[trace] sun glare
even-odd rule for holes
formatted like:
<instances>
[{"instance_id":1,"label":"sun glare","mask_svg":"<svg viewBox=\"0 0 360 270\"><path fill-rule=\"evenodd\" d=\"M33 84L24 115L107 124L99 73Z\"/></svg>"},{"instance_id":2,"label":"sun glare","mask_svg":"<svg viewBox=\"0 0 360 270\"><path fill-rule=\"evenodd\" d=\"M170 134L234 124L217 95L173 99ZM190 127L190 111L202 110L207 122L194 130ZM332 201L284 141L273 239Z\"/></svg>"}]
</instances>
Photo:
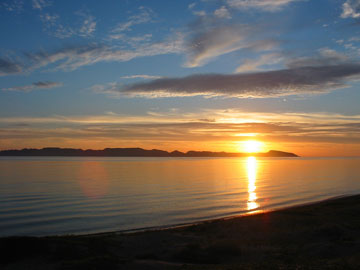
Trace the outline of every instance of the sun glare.
<instances>
[{"instance_id":1,"label":"sun glare","mask_svg":"<svg viewBox=\"0 0 360 270\"><path fill-rule=\"evenodd\" d=\"M243 151L249 153L253 153L260 152L262 147L263 143L260 142L255 140L248 140L243 142Z\"/></svg>"}]
</instances>

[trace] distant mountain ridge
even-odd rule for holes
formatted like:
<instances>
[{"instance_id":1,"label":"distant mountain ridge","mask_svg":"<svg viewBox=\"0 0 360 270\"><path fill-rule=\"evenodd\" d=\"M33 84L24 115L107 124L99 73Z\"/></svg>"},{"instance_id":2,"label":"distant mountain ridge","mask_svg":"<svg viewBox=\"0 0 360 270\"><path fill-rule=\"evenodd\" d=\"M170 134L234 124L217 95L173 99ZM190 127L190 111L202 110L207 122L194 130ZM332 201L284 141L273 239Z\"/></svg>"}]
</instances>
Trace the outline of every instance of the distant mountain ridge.
<instances>
[{"instance_id":1,"label":"distant mountain ridge","mask_svg":"<svg viewBox=\"0 0 360 270\"><path fill-rule=\"evenodd\" d=\"M140 148L106 148L102 150L95 150L89 149L87 150L68 148L46 147L48 148L36 149L31 149L27 148L20 150L6 150L0 151L0 156L87 156L120 157L245 157L249 156L262 157L298 157L296 154L287 152L273 150L263 153L232 153L222 152L200 151L189 151L185 153L176 150L171 152L156 149L148 150Z\"/></svg>"}]
</instances>

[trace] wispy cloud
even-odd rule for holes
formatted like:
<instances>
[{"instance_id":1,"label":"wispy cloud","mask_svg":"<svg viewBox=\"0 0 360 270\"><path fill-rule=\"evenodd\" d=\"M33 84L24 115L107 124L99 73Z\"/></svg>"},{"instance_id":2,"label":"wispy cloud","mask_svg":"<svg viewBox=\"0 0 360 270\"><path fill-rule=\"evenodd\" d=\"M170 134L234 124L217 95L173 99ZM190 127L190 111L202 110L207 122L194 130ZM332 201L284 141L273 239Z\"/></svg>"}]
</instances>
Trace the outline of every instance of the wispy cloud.
<instances>
[{"instance_id":1,"label":"wispy cloud","mask_svg":"<svg viewBox=\"0 0 360 270\"><path fill-rule=\"evenodd\" d=\"M49 52L28 53L27 56L31 63L31 68L36 69L41 67L45 67L51 64L55 65L55 69L69 70L73 70L83 66L90 65L100 62L124 62L139 57L159 55L174 53L179 53L183 51L183 40L181 36L173 36L162 42L140 45L139 47L131 49L120 49L115 46L91 44L83 46L66 47L56 51L48 53Z\"/></svg>"},{"instance_id":2,"label":"wispy cloud","mask_svg":"<svg viewBox=\"0 0 360 270\"><path fill-rule=\"evenodd\" d=\"M292 2L298 1L302 1L300 0L226 0L227 3L230 7L240 9L257 9L265 11L277 11Z\"/></svg>"},{"instance_id":3,"label":"wispy cloud","mask_svg":"<svg viewBox=\"0 0 360 270\"><path fill-rule=\"evenodd\" d=\"M254 59L245 59L243 62L236 70L237 73L250 72L258 71L262 69L262 67L277 64L284 60L284 58L281 54L277 53L272 53L268 54L264 54L259 57L260 58Z\"/></svg>"},{"instance_id":4,"label":"wispy cloud","mask_svg":"<svg viewBox=\"0 0 360 270\"><path fill-rule=\"evenodd\" d=\"M175 34L160 42L149 42L148 37L142 39L134 37L134 40L128 41L133 45L127 49L121 47L108 45L91 43L83 46L76 46L66 47L50 52L44 50L37 52L29 52L24 54L24 57L17 57L19 61L15 61L7 57L0 58L0 76L23 73L24 72L31 72L38 69L45 68L49 71L63 70L67 71L101 62L124 62L129 61L135 58L142 57L169 54L178 54L184 52L183 37L181 34Z\"/></svg>"},{"instance_id":5,"label":"wispy cloud","mask_svg":"<svg viewBox=\"0 0 360 270\"><path fill-rule=\"evenodd\" d=\"M243 98L267 98L294 95L319 94L326 93L336 89L347 87L346 81L360 78L360 63L344 63L339 64L320 66L304 66L271 71L228 75L220 74L203 74L195 75L179 78L166 78L126 85L113 84L103 88L102 90L107 93L112 93L130 97L137 96L150 98L171 97L196 96L221 96Z\"/></svg>"},{"instance_id":6,"label":"wispy cloud","mask_svg":"<svg viewBox=\"0 0 360 270\"><path fill-rule=\"evenodd\" d=\"M161 76L148 75L144 74L140 74L136 75L133 75L123 76L119 78L126 79L139 79L137 78L144 79L158 79L163 77Z\"/></svg>"},{"instance_id":7,"label":"wispy cloud","mask_svg":"<svg viewBox=\"0 0 360 270\"><path fill-rule=\"evenodd\" d=\"M49 0L32 0L32 6L34 9L38 9L40 10L44 9L44 8L52 5L53 3L53 1Z\"/></svg>"},{"instance_id":8,"label":"wispy cloud","mask_svg":"<svg viewBox=\"0 0 360 270\"><path fill-rule=\"evenodd\" d=\"M0 7L1 7L8 11L13 12L21 13L23 11L24 7L24 1L22 0L9 0L7 1L2 1L2 3L0 3Z\"/></svg>"},{"instance_id":9,"label":"wispy cloud","mask_svg":"<svg viewBox=\"0 0 360 270\"><path fill-rule=\"evenodd\" d=\"M128 18L126 22L119 23L111 32L110 38L113 36L117 36L119 33L131 30L133 26L141 24L151 22L154 16L154 12L149 8L142 6L140 7L139 8L139 13L131 16Z\"/></svg>"},{"instance_id":10,"label":"wispy cloud","mask_svg":"<svg viewBox=\"0 0 360 270\"><path fill-rule=\"evenodd\" d=\"M219 8L214 11L214 15L219 18L221 18L230 19L231 17L231 16L228 10L225 6L223 6Z\"/></svg>"},{"instance_id":11,"label":"wispy cloud","mask_svg":"<svg viewBox=\"0 0 360 270\"><path fill-rule=\"evenodd\" d=\"M246 49L258 51L264 51L273 49L278 43L273 39L261 37L258 33L260 30L253 26L251 27L247 25L234 24L230 25L225 25L218 21L209 21L206 19L202 19L198 23L191 25L191 29L190 38L187 43L187 61L185 66L192 67L202 66L209 61L221 55L242 49Z\"/></svg>"},{"instance_id":12,"label":"wispy cloud","mask_svg":"<svg viewBox=\"0 0 360 270\"><path fill-rule=\"evenodd\" d=\"M10 91L29 92L34 90L43 89L49 89L62 86L63 84L58 82L44 81L37 81L39 82L35 82L29 85L19 86L8 88L4 88L1 90L6 91Z\"/></svg>"},{"instance_id":13,"label":"wispy cloud","mask_svg":"<svg viewBox=\"0 0 360 270\"><path fill-rule=\"evenodd\" d=\"M207 110L196 113L188 114L181 112L150 114L138 117L122 115L74 116L58 116L37 118L33 117L0 117L0 137L5 145L23 145L24 141L34 147L38 142L42 143L53 140L59 142L64 140L69 141L70 145L79 147L82 141L86 141L92 146L99 140L101 146L108 145L112 148L121 141L124 146L134 145L141 146L145 140L153 145L157 142L168 142L172 147L180 145L182 141L186 142L187 148L189 148L189 142L198 142L197 147L204 147L209 151L209 142L233 143L245 139L249 134L254 135L259 139L266 142L297 143L304 145L304 143L331 143L340 144L342 148L346 144L360 144L360 115L347 115L323 113L283 113L279 114L273 113L255 113L230 109L226 110Z\"/></svg>"},{"instance_id":14,"label":"wispy cloud","mask_svg":"<svg viewBox=\"0 0 360 270\"><path fill-rule=\"evenodd\" d=\"M74 21L77 21L72 25L64 24L64 19L57 14L45 13L43 12L39 15L44 27L44 29L48 34L61 39L69 38L73 36L78 36L86 38L92 37L96 29L97 23L96 18L86 11L81 10L74 13L78 19Z\"/></svg>"},{"instance_id":15,"label":"wispy cloud","mask_svg":"<svg viewBox=\"0 0 360 270\"><path fill-rule=\"evenodd\" d=\"M196 5L195 1L194 3L192 3L188 5L188 9L193 9Z\"/></svg>"},{"instance_id":16,"label":"wispy cloud","mask_svg":"<svg viewBox=\"0 0 360 270\"><path fill-rule=\"evenodd\" d=\"M82 17L82 23L79 29L78 30L78 35L84 37L88 37L92 36L96 29L97 23L94 16L91 15L85 12L81 11L82 12L78 12L78 15Z\"/></svg>"},{"instance_id":17,"label":"wispy cloud","mask_svg":"<svg viewBox=\"0 0 360 270\"><path fill-rule=\"evenodd\" d=\"M23 65L19 63L13 61L9 59L1 58L0 59L0 76L4 76L14 74L21 73L23 70Z\"/></svg>"},{"instance_id":18,"label":"wispy cloud","mask_svg":"<svg viewBox=\"0 0 360 270\"><path fill-rule=\"evenodd\" d=\"M359 18L360 16L360 0L347 0L342 6L342 12L341 17L344 18Z\"/></svg>"},{"instance_id":19,"label":"wispy cloud","mask_svg":"<svg viewBox=\"0 0 360 270\"><path fill-rule=\"evenodd\" d=\"M60 18L59 15L55 14L54 14L45 13L40 15L40 19L42 22L45 30L50 30L57 25L59 18Z\"/></svg>"},{"instance_id":20,"label":"wispy cloud","mask_svg":"<svg viewBox=\"0 0 360 270\"><path fill-rule=\"evenodd\" d=\"M327 66L332 65L345 64L349 61L349 57L346 55L342 53L340 53L332 49L326 48L322 48L318 50L316 55L303 57L299 57L290 59L287 59L287 66L291 68L301 67L308 66Z\"/></svg>"}]
</instances>

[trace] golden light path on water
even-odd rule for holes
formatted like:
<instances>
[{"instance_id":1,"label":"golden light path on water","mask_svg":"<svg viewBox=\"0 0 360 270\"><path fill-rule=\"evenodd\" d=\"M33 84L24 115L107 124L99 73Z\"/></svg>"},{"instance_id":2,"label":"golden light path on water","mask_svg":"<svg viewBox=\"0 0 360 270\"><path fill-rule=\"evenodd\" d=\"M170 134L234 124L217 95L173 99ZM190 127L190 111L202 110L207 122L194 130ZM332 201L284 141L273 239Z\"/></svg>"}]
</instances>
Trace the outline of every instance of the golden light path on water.
<instances>
[{"instance_id":1,"label":"golden light path on water","mask_svg":"<svg viewBox=\"0 0 360 270\"><path fill-rule=\"evenodd\" d=\"M255 211L251 211L257 209L260 205L256 202L257 198L256 192L256 186L257 166L257 161L255 157L249 157L248 156L246 165L248 178L248 195L247 210L254 212L257 212Z\"/></svg>"},{"instance_id":2,"label":"golden light path on water","mask_svg":"<svg viewBox=\"0 0 360 270\"><path fill-rule=\"evenodd\" d=\"M109 179L108 173L101 162L93 161L87 161L81 163L78 173L77 179L80 185L82 191L85 196L90 199L100 199L106 195L108 191Z\"/></svg>"}]
</instances>

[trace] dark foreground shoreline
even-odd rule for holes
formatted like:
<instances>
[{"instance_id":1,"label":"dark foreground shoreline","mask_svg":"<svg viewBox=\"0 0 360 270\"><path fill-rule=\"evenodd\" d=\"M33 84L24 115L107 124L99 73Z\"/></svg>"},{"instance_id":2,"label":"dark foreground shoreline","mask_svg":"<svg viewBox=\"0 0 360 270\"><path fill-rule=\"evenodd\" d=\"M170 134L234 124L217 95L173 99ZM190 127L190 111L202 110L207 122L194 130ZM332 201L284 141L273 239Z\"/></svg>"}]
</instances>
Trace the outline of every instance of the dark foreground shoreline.
<instances>
[{"instance_id":1,"label":"dark foreground shoreline","mask_svg":"<svg viewBox=\"0 0 360 270\"><path fill-rule=\"evenodd\" d=\"M76 236L22 237L12 237L0 238L0 269L7 269L145 269L360 269L360 195L356 195L270 212L241 217L208 221L184 227L129 233L110 233Z\"/></svg>"}]
</instances>

